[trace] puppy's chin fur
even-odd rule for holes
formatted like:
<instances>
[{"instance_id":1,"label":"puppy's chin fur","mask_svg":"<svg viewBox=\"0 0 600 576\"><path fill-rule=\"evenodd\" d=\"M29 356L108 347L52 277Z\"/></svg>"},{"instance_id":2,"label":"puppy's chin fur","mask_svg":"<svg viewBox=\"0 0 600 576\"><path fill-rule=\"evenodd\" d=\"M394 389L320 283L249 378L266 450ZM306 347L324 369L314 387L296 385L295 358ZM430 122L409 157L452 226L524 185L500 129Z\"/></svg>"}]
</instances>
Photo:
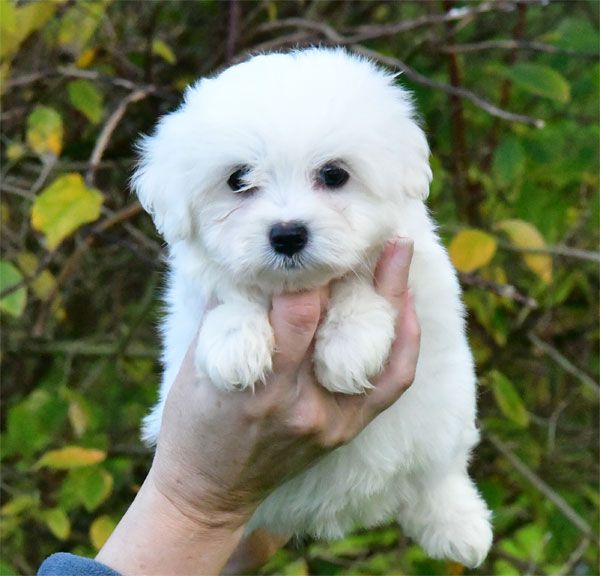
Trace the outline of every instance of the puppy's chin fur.
<instances>
[{"instance_id":1,"label":"puppy's chin fur","mask_svg":"<svg viewBox=\"0 0 600 576\"><path fill-rule=\"evenodd\" d=\"M314 50L259 56L189 88L181 108L161 119L155 133L140 143L141 161L132 181L141 201L170 245L170 269L166 300L169 309L163 325L164 371L159 403L145 421L144 436L151 444L158 436L164 399L203 317L195 358L198 371L208 374L213 384L227 390L246 388L265 380L271 367L273 335L267 318L272 294L315 287L334 279L328 312L315 338L314 366L318 381L329 390L348 394L365 392L385 363L394 335L394 311L372 288L372 271L382 246L392 236L412 237L416 246L410 277L422 330L421 351L414 384L403 397L368 426L355 440L330 454L310 469L282 485L261 504L247 529L264 526L275 532L336 538L359 526L372 526L393 518L434 557L448 557L473 567L483 561L491 544L490 513L466 471L470 452L477 442L474 368L466 337L458 281L423 202L431 179L426 139L416 120L409 94L395 84L395 78L368 62L339 50ZM308 240L303 249L286 261L269 242L269 232L275 224L298 222L307 228ZM323 167L333 165L348 172L344 185L330 186L323 177ZM220 303L203 316L208 301Z\"/></svg>"}]
</instances>

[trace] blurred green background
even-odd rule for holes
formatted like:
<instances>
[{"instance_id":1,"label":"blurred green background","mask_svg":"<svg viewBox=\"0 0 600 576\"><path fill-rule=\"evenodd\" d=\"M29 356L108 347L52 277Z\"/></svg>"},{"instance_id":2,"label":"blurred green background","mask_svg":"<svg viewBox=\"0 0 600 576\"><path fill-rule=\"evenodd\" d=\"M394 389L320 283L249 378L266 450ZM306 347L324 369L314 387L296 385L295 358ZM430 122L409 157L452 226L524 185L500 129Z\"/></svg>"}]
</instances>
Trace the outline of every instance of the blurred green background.
<instances>
[{"instance_id":1,"label":"blurred green background","mask_svg":"<svg viewBox=\"0 0 600 576\"><path fill-rule=\"evenodd\" d=\"M46 555L61 550L93 556L130 503L149 466L151 456L139 441L139 421L154 401L159 375L156 329L164 251L150 221L128 189L137 135L149 131L159 115L175 107L186 84L252 52L312 44L342 44L403 72L398 81L413 91L430 140L434 173L430 204L462 281L469 312L469 334L479 368L482 439L471 468L494 514L495 545L486 563L474 572L452 563L430 560L394 526L357 534L337 543L302 542L287 546L262 571L271 574L598 574L598 219L599 4L595 1L517 2L266 0L232 1L0 1L0 64L2 97L0 310L2 315L1 574L32 574Z\"/></svg>"}]
</instances>

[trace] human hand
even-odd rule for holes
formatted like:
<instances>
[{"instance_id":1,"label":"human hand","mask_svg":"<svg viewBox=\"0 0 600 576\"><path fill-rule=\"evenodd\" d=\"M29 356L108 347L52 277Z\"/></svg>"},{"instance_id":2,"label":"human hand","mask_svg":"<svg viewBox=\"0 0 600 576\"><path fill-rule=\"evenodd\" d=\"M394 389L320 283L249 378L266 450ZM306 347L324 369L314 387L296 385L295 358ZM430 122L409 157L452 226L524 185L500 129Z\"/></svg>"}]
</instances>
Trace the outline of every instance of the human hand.
<instances>
[{"instance_id":1,"label":"human hand","mask_svg":"<svg viewBox=\"0 0 600 576\"><path fill-rule=\"evenodd\" d=\"M352 396L329 393L316 382L312 368L312 341L327 300L327 288L304 293L284 295L274 298L270 319L275 334L276 348L272 372L265 385L257 385L254 393L248 391L228 393L195 378L191 352L187 355L167 400L156 455L150 475L157 489L171 500L187 515L209 526L216 524L236 527L245 523L261 500L287 478L299 472L325 453L349 441L384 409L394 403L413 380L419 348L419 326L407 285L413 243L403 240L385 248L376 272L375 281L377 291L395 307L398 313L395 341L387 367L374 383L375 389L366 395Z\"/></svg>"},{"instance_id":2,"label":"human hand","mask_svg":"<svg viewBox=\"0 0 600 576\"><path fill-rule=\"evenodd\" d=\"M374 389L361 397L329 393L315 381L312 369L312 341L327 300L328 288L274 298L270 317L276 344L272 373L264 386L258 385L255 392L222 392L207 381L196 379L193 363L193 342L167 398L157 449L152 467L133 503L97 556L97 560L123 574L216 574L220 572L240 541L245 523L261 500L286 479L307 467L318 458L353 438L381 412L394 403L411 384L415 374L420 342L420 329L407 283L413 242L400 240L386 246L375 273L375 288L397 309L396 336L387 366L374 381Z\"/></svg>"}]
</instances>

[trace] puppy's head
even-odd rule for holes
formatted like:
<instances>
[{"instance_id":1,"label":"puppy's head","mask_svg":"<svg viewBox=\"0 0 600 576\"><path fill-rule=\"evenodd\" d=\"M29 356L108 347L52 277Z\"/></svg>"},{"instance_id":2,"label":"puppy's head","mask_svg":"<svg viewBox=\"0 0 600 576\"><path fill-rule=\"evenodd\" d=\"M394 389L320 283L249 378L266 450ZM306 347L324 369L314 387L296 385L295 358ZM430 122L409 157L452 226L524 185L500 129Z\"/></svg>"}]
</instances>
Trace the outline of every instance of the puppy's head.
<instances>
[{"instance_id":1,"label":"puppy's head","mask_svg":"<svg viewBox=\"0 0 600 576\"><path fill-rule=\"evenodd\" d=\"M301 288L360 268L370 250L381 245L397 228L403 205L426 198L431 177L425 136L415 121L410 96L394 83L394 77L367 61L338 50L313 49L286 54L260 55L188 88L182 107L161 119L154 134L141 141L141 161L132 182L144 207L152 214L158 229L169 243L185 242L194 244L205 257L242 282L264 284L284 282Z\"/></svg>"}]
</instances>

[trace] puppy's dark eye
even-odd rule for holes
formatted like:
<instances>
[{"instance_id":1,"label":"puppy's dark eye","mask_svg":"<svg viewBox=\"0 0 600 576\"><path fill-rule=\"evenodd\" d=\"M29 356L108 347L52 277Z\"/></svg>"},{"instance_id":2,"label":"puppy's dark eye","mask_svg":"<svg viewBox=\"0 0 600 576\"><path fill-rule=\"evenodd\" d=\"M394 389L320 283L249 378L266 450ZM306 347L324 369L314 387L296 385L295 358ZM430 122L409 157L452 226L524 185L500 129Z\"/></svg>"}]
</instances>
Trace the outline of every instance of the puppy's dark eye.
<instances>
[{"instance_id":1,"label":"puppy's dark eye","mask_svg":"<svg viewBox=\"0 0 600 576\"><path fill-rule=\"evenodd\" d=\"M227 183L231 190L235 192L243 192L248 190L248 184L245 178L250 171L250 168L247 166L242 166L234 171L230 176L227 181Z\"/></svg>"},{"instance_id":2,"label":"puppy's dark eye","mask_svg":"<svg viewBox=\"0 0 600 576\"><path fill-rule=\"evenodd\" d=\"M318 173L318 180L320 184L328 188L334 189L342 187L349 179L349 173L342 168L332 163L328 163L321 168Z\"/></svg>"}]
</instances>

